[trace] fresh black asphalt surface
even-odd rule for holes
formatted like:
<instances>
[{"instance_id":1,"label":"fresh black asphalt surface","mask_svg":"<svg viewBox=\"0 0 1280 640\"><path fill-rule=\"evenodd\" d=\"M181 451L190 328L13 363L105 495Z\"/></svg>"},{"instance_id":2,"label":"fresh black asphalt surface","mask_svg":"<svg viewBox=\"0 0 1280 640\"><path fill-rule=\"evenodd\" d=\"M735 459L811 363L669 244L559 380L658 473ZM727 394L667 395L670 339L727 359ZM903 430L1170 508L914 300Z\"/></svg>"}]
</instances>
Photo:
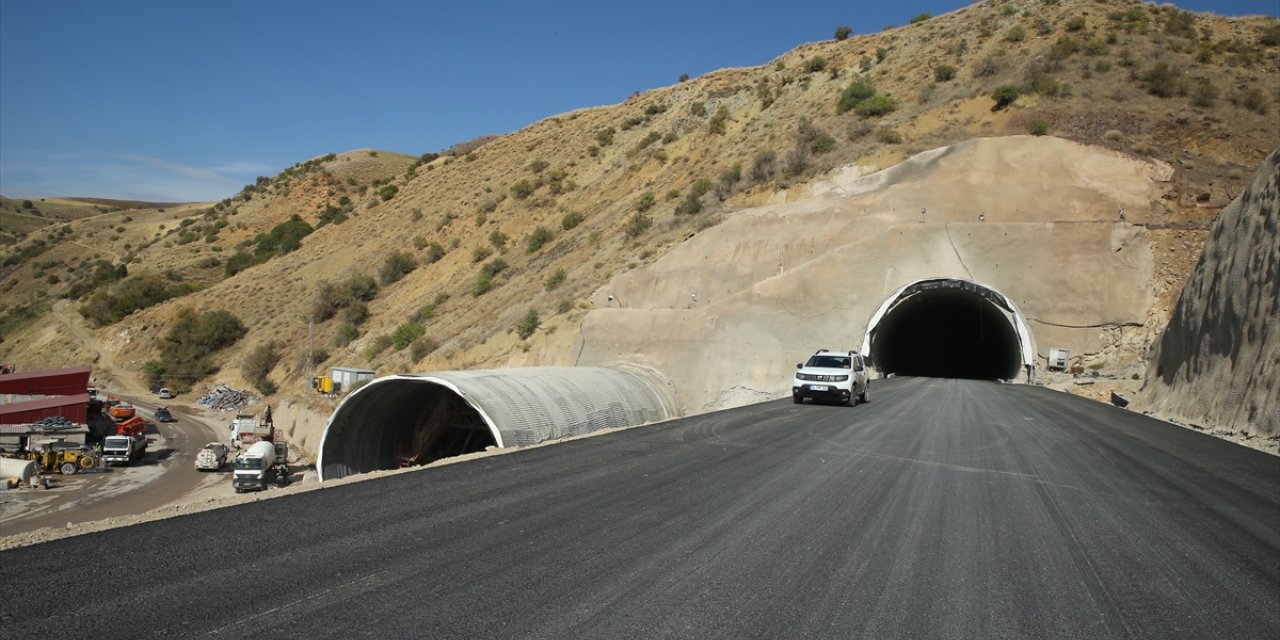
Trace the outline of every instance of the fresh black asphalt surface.
<instances>
[{"instance_id":1,"label":"fresh black asphalt surface","mask_svg":"<svg viewBox=\"0 0 1280 640\"><path fill-rule=\"evenodd\" d=\"M0 637L511 638L1280 638L1280 459L1122 410L1045 389L966 380L894 379L872 381L871 403L852 408L775 402L0 552Z\"/></svg>"}]
</instances>

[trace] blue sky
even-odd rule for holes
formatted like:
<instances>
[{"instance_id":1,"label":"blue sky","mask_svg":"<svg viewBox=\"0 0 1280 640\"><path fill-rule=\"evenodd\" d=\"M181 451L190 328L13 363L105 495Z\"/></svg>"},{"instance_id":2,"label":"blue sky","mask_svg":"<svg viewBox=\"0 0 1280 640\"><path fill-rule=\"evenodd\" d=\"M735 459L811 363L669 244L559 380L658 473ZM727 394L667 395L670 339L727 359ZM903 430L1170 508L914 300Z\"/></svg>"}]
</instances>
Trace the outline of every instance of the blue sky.
<instances>
[{"instance_id":1,"label":"blue sky","mask_svg":"<svg viewBox=\"0 0 1280 640\"><path fill-rule=\"evenodd\" d=\"M672 84L683 72L693 77L722 68L763 64L801 43L830 38L837 26L848 25L857 33L875 32L926 11L937 15L969 4L958 0L909 0L869 3L810 0L712 3L659 0L637 3L566 0L558 2L449 2L213 0L150 1L0 0L0 194L10 197L90 196L161 201L214 200L229 197L254 180L320 154L370 147L419 155L485 134L510 132L543 118L582 107L619 103L635 92ZM1280 13L1277 0L1183 1L1179 7L1228 15Z\"/></svg>"}]
</instances>

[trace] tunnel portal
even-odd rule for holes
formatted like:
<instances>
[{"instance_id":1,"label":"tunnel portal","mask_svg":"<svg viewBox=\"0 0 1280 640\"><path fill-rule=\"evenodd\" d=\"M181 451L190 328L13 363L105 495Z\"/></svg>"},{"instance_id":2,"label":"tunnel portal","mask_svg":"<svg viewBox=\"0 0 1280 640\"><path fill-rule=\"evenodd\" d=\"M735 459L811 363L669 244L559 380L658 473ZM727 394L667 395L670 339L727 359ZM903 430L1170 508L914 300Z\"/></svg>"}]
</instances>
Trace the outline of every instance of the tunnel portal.
<instances>
[{"instance_id":1,"label":"tunnel portal","mask_svg":"<svg viewBox=\"0 0 1280 640\"><path fill-rule=\"evenodd\" d=\"M613 428L631 427L680 415L670 384L656 372L633 366L618 365L611 367L533 367L495 370L451 371L414 375L401 374L378 378L351 392L334 410L321 440L317 466L321 481L365 472L419 466L439 459L488 449L528 445Z\"/></svg>"},{"instance_id":2,"label":"tunnel portal","mask_svg":"<svg viewBox=\"0 0 1280 640\"><path fill-rule=\"evenodd\" d=\"M863 347L874 368L882 375L906 375L930 377L1013 380L1026 373L1028 365L1033 364L1034 348L1020 314L1003 295L984 285L966 280L944 278L918 281L901 289L885 301L870 322Z\"/></svg>"}]
</instances>

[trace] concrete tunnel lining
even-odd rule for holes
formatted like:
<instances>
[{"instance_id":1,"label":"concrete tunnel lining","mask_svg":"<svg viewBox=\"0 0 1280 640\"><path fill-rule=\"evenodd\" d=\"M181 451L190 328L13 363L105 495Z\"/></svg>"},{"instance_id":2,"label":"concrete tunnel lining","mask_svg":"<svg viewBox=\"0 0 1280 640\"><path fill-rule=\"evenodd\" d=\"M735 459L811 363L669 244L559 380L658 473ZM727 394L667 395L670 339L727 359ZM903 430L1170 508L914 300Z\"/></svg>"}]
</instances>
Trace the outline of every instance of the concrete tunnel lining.
<instances>
[{"instance_id":1,"label":"concrete tunnel lining","mask_svg":"<svg viewBox=\"0 0 1280 640\"><path fill-rule=\"evenodd\" d=\"M1023 316L1014 303L993 287L976 281L956 278L929 278L908 283L886 298L868 321L861 350L880 374L928 375L938 377L968 377L988 379L1014 379L1034 369L1036 352L1033 339Z\"/></svg>"},{"instance_id":2,"label":"concrete tunnel lining","mask_svg":"<svg viewBox=\"0 0 1280 640\"><path fill-rule=\"evenodd\" d=\"M322 436L317 466L321 481L353 474L425 464L435 459L484 449L488 446L506 447L526 445L617 427L629 427L679 416L679 411L669 382L655 371L629 366L611 367L539 367L387 376L371 381L345 397L332 414Z\"/></svg>"}]
</instances>

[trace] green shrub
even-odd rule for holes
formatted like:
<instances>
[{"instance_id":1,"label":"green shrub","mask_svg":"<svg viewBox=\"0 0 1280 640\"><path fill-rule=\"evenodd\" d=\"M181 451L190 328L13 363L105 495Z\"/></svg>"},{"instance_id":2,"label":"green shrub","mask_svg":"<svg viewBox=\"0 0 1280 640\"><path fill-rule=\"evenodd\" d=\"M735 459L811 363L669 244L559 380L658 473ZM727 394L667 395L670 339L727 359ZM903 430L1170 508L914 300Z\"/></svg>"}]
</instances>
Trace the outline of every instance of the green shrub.
<instances>
[{"instance_id":1,"label":"green shrub","mask_svg":"<svg viewBox=\"0 0 1280 640\"><path fill-rule=\"evenodd\" d=\"M705 103L700 101L691 103L691 112L693 116L700 117L705 117L707 112L706 113Z\"/></svg>"},{"instance_id":2,"label":"green shrub","mask_svg":"<svg viewBox=\"0 0 1280 640\"><path fill-rule=\"evenodd\" d=\"M637 211L643 212L647 211L654 206L656 199L652 192L644 192L635 203L634 206Z\"/></svg>"},{"instance_id":3,"label":"green shrub","mask_svg":"<svg viewBox=\"0 0 1280 640\"><path fill-rule=\"evenodd\" d=\"M1065 26L1066 30L1069 31L1074 32L1083 30L1086 26L1086 18L1082 16L1077 16L1068 20Z\"/></svg>"},{"instance_id":4,"label":"green shrub","mask_svg":"<svg viewBox=\"0 0 1280 640\"><path fill-rule=\"evenodd\" d=\"M820 72L826 68L827 62L825 58L821 56L816 56L806 61L804 65L804 70L809 73L816 73Z\"/></svg>"},{"instance_id":5,"label":"green shrub","mask_svg":"<svg viewBox=\"0 0 1280 640\"><path fill-rule=\"evenodd\" d=\"M495 249L502 250L505 246L506 243L509 238L506 234L498 230L495 230L490 233L489 238L490 243Z\"/></svg>"},{"instance_id":6,"label":"green shrub","mask_svg":"<svg viewBox=\"0 0 1280 640\"><path fill-rule=\"evenodd\" d=\"M425 258L426 264L434 264L443 258L446 254L444 249L438 242L430 242L426 249L426 254Z\"/></svg>"},{"instance_id":7,"label":"green shrub","mask_svg":"<svg viewBox=\"0 0 1280 640\"><path fill-rule=\"evenodd\" d=\"M910 24L916 24L921 23L927 21L933 17L931 13L927 12L923 12L910 19Z\"/></svg>"},{"instance_id":8,"label":"green shrub","mask_svg":"<svg viewBox=\"0 0 1280 640\"><path fill-rule=\"evenodd\" d=\"M426 337L421 337L413 342L410 347L410 352L412 359L416 362L438 349L439 345L436 341Z\"/></svg>"},{"instance_id":9,"label":"green shrub","mask_svg":"<svg viewBox=\"0 0 1280 640\"><path fill-rule=\"evenodd\" d=\"M934 77L937 82L946 82L954 79L957 71L956 67L949 65L940 65L934 68Z\"/></svg>"},{"instance_id":10,"label":"green shrub","mask_svg":"<svg viewBox=\"0 0 1280 640\"><path fill-rule=\"evenodd\" d=\"M1180 92L1182 87L1181 72L1164 61L1156 64L1139 74L1137 78L1141 84L1150 94L1165 98L1171 97Z\"/></svg>"},{"instance_id":11,"label":"green shrub","mask_svg":"<svg viewBox=\"0 0 1280 640\"><path fill-rule=\"evenodd\" d=\"M726 123L729 117L729 113L727 108L723 106L717 110L715 115L708 122L709 131L714 134L721 135L726 132Z\"/></svg>"},{"instance_id":12,"label":"green shrub","mask_svg":"<svg viewBox=\"0 0 1280 640\"><path fill-rule=\"evenodd\" d=\"M472 263L478 263L486 259L493 253L492 249L483 246L479 246L474 249L472 253Z\"/></svg>"},{"instance_id":13,"label":"green shrub","mask_svg":"<svg viewBox=\"0 0 1280 640\"><path fill-rule=\"evenodd\" d=\"M364 357L369 360L372 360L392 345L393 339L390 335L382 334L373 338L364 352Z\"/></svg>"},{"instance_id":14,"label":"green shrub","mask_svg":"<svg viewBox=\"0 0 1280 640\"><path fill-rule=\"evenodd\" d=\"M834 147L836 142L834 138L824 133L810 143L809 150L815 155L820 155L830 151Z\"/></svg>"},{"instance_id":15,"label":"green shrub","mask_svg":"<svg viewBox=\"0 0 1280 640\"><path fill-rule=\"evenodd\" d=\"M888 127L882 127L877 130L877 139L884 144L901 144L903 139L900 133L893 129Z\"/></svg>"},{"instance_id":16,"label":"green shrub","mask_svg":"<svg viewBox=\"0 0 1280 640\"><path fill-rule=\"evenodd\" d=\"M530 308L525 315L516 325L516 331L521 340L527 340L540 327L540 317L536 310Z\"/></svg>"},{"instance_id":17,"label":"green shrub","mask_svg":"<svg viewBox=\"0 0 1280 640\"><path fill-rule=\"evenodd\" d=\"M596 132L595 137L597 144L601 147L606 147L612 144L613 142L616 131L613 127L608 127Z\"/></svg>"},{"instance_id":18,"label":"green shrub","mask_svg":"<svg viewBox=\"0 0 1280 640\"><path fill-rule=\"evenodd\" d=\"M382 201L388 201L394 197L398 192L398 187L394 185L386 185L378 190L378 195Z\"/></svg>"},{"instance_id":19,"label":"green shrub","mask_svg":"<svg viewBox=\"0 0 1280 640\"><path fill-rule=\"evenodd\" d=\"M355 340L359 335L358 331L354 325L347 323L339 325L335 330L333 344L337 347L345 347Z\"/></svg>"},{"instance_id":20,"label":"green shrub","mask_svg":"<svg viewBox=\"0 0 1280 640\"><path fill-rule=\"evenodd\" d=\"M417 261L410 253L402 251L396 251L388 255L379 273L380 284L388 285L396 282L417 268Z\"/></svg>"},{"instance_id":21,"label":"green shrub","mask_svg":"<svg viewBox=\"0 0 1280 640\"><path fill-rule=\"evenodd\" d=\"M1036 136L1046 135L1049 129L1049 124L1042 120L1037 119L1030 122L1028 126L1029 133Z\"/></svg>"},{"instance_id":22,"label":"green shrub","mask_svg":"<svg viewBox=\"0 0 1280 640\"><path fill-rule=\"evenodd\" d=\"M877 94L866 99L858 102L855 108L855 112L865 117L879 117L893 112L897 107L897 101L890 96Z\"/></svg>"},{"instance_id":23,"label":"green shrub","mask_svg":"<svg viewBox=\"0 0 1280 640\"><path fill-rule=\"evenodd\" d=\"M482 272L488 273L491 275L496 275L505 270L508 266L507 262L498 256L481 267Z\"/></svg>"},{"instance_id":24,"label":"green shrub","mask_svg":"<svg viewBox=\"0 0 1280 640\"><path fill-rule=\"evenodd\" d=\"M472 295L478 297L484 294L492 288L493 274L482 270L477 276L476 282L472 289Z\"/></svg>"},{"instance_id":25,"label":"green shrub","mask_svg":"<svg viewBox=\"0 0 1280 640\"><path fill-rule=\"evenodd\" d=\"M566 280L567 276L566 272L561 268L559 268L548 277L544 282L544 289L549 292L559 287Z\"/></svg>"},{"instance_id":26,"label":"green shrub","mask_svg":"<svg viewBox=\"0 0 1280 640\"><path fill-rule=\"evenodd\" d=\"M514 197L521 200L526 199L534 193L536 187L532 182L527 179L521 179L511 187L511 192Z\"/></svg>"},{"instance_id":27,"label":"green shrub","mask_svg":"<svg viewBox=\"0 0 1280 640\"><path fill-rule=\"evenodd\" d=\"M1009 42L1014 43L1022 42L1026 36L1026 29L1021 25L1014 25L1008 29L1005 34L1004 39Z\"/></svg>"},{"instance_id":28,"label":"green shrub","mask_svg":"<svg viewBox=\"0 0 1280 640\"><path fill-rule=\"evenodd\" d=\"M834 33L834 38L839 41L846 40L852 33L852 29L847 26L841 26L837 27Z\"/></svg>"},{"instance_id":29,"label":"green shrub","mask_svg":"<svg viewBox=\"0 0 1280 640\"><path fill-rule=\"evenodd\" d=\"M528 168L531 172L535 174L539 174L546 169L549 165L549 163L543 160L535 160L529 163Z\"/></svg>"},{"instance_id":30,"label":"green shrub","mask_svg":"<svg viewBox=\"0 0 1280 640\"><path fill-rule=\"evenodd\" d=\"M392 345L396 351L402 350L423 336L425 332L425 328L422 324L412 321L408 321L398 326L392 335Z\"/></svg>"},{"instance_id":31,"label":"green shrub","mask_svg":"<svg viewBox=\"0 0 1280 640\"><path fill-rule=\"evenodd\" d=\"M342 309L338 314L339 320L344 323L358 326L368 319L369 315L368 304L363 301L354 301Z\"/></svg>"},{"instance_id":32,"label":"green shrub","mask_svg":"<svg viewBox=\"0 0 1280 640\"><path fill-rule=\"evenodd\" d=\"M242 374L246 380L256 385L260 382L265 380L280 359L279 344L272 340L253 349L247 356L241 368Z\"/></svg>"},{"instance_id":33,"label":"green shrub","mask_svg":"<svg viewBox=\"0 0 1280 640\"><path fill-rule=\"evenodd\" d=\"M1012 104L1020 96L1017 88L1012 85L1006 84L996 88L991 95L996 104L993 110L1003 109Z\"/></svg>"},{"instance_id":34,"label":"green shrub","mask_svg":"<svg viewBox=\"0 0 1280 640\"><path fill-rule=\"evenodd\" d=\"M562 219L561 226L566 231L571 230L580 224L584 220L584 216L580 212L573 211L566 213Z\"/></svg>"},{"instance_id":35,"label":"green shrub","mask_svg":"<svg viewBox=\"0 0 1280 640\"><path fill-rule=\"evenodd\" d=\"M641 212L635 212L628 220L624 228L624 232L628 238L635 238L641 235L649 229L652 225L652 219L647 215Z\"/></svg>"},{"instance_id":36,"label":"green shrub","mask_svg":"<svg viewBox=\"0 0 1280 640\"><path fill-rule=\"evenodd\" d=\"M278 386L266 377L253 382L254 389L258 391L261 396L266 397L274 395L278 392Z\"/></svg>"},{"instance_id":37,"label":"green shrub","mask_svg":"<svg viewBox=\"0 0 1280 640\"><path fill-rule=\"evenodd\" d=\"M551 232L546 226L538 225L531 233L526 244L526 253L532 254L540 250L545 244L551 240L553 236Z\"/></svg>"},{"instance_id":38,"label":"green shrub","mask_svg":"<svg viewBox=\"0 0 1280 640\"><path fill-rule=\"evenodd\" d=\"M1232 97L1232 103L1264 116L1268 111L1268 107L1266 95L1259 87L1253 86Z\"/></svg>"},{"instance_id":39,"label":"green shrub","mask_svg":"<svg viewBox=\"0 0 1280 640\"><path fill-rule=\"evenodd\" d=\"M1205 108L1213 106L1219 96L1219 91L1209 78L1199 77L1192 82L1191 96L1193 104L1198 107Z\"/></svg>"},{"instance_id":40,"label":"green shrub","mask_svg":"<svg viewBox=\"0 0 1280 640\"><path fill-rule=\"evenodd\" d=\"M859 79L853 81L842 93L837 105L837 109L838 113L844 113L854 108L858 103L875 95L875 88L871 83L865 80Z\"/></svg>"},{"instance_id":41,"label":"green shrub","mask_svg":"<svg viewBox=\"0 0 1280 640\"><path fill-rule=\"evenodd\" d=\"M188 391L195 382L216 371L218 367L212 355L236 342L248 331L239 319L225 310L215 310L199 314L188 308L182 308L175 313L169 330L159 344L160 357L158 361L149 362L146 368L149 380L154 383L162 381L180 393Z\"/></svg>"}]
</instances>

